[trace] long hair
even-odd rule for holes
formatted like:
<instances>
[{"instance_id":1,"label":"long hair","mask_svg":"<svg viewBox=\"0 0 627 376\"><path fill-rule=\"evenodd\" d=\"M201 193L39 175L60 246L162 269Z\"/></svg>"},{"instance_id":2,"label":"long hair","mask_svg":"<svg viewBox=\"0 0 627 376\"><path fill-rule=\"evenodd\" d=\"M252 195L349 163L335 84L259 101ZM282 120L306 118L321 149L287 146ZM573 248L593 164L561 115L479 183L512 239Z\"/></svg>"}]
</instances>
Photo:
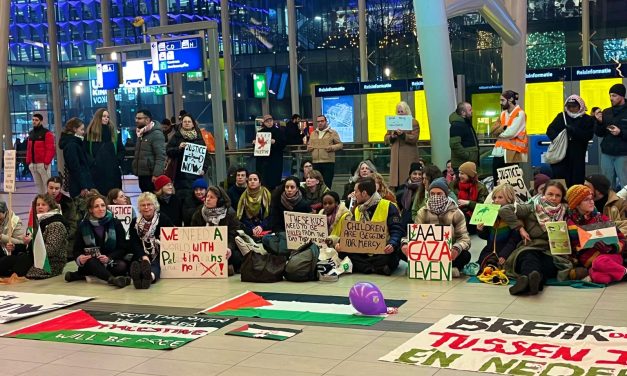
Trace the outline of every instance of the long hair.
<instances>
[{"instance_id":1,"label":"long hair","mask_svg":"<svg viewBox=\"0 0 627 376\"><path fill-rule=\"evenodd\" d=\"M110 112L105 108L101 108L97 110L88 126L86 133L86 140L92 142L102 142L102 116L105 111ZM111 142L115 143L117 138L117 128L110 115L108 126L110 130L111 136Z\"/></svg>"}]
</instances>

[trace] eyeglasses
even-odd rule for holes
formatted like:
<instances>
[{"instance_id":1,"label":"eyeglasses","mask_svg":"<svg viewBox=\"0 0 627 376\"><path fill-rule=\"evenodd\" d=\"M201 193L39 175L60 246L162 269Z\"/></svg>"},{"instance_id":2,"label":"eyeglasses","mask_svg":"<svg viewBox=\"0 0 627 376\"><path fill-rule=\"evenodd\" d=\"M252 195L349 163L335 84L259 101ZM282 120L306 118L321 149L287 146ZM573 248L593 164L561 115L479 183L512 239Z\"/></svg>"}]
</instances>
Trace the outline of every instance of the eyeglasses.
<instances>
[{"instance_id":1,"label":"eyeglasses","mask_svg":"<svg viewBox=\"0 0 627 376\"><path fill-rule=\"evenodd\" d=\"M146 116L136 116L135 119L137 120L141 120L146 118Z\"/></svg>"}]
</instances>

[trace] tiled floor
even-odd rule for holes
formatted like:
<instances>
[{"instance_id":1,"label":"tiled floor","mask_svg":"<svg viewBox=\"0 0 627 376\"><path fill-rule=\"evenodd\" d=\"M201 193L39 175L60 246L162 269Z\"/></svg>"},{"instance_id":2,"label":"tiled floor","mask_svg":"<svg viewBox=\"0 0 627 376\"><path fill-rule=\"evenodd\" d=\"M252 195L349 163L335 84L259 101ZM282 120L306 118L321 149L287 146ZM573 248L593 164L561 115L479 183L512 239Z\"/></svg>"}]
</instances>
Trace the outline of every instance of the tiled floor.
<instances>
[{"instance_id":1,"label":"tiled floor","mask_svg":"<svg viewBox=\"0 0 627 376\"><path fill-rule=\"evenodd\" d=\"M400 345L424 327L421 323L432 323L450 313L492 315L515 318L592 323L627 327L627 284L620 284L604 289L577 290L569 287L549 287L540 295L533 297L511 297L505 287L466 283L465 278L449 282L425 282L411 281L400 275L390 277L355 275L345 275L336 283L293 283L287 282L265 285L242 283L236 276L226 280L164 280L147 290L136 290L131 287L119 290L103 284L77 282L68 284L59 277L43 281L33 281L7 286L0 286L1 290L93 296L97 299L84 305L92 308L106 306L121 310L126 308L190 314L247 290L338 295L345 295L355 282L366 280L376 283L387 298L408 299L399 313L370 328L355 328L287 324L281 323L275 325L303 329L302 333L284 342L280 342L225 336L226 330L251 320L242 320L171 352L57 343L0 338L0 367L5 375L53 376L118 375L136 376L145 375L193 375L250 376L254 375L293 376L378 374L383 375L430 375L445 376L474 374L469 372L425 368L380 362L376 360ZM13 195L16 210L24 219L34 191L32 184L18 183L20 194ZM0 331L5 332L55 316L65 311L58 311L0 326ZM473 237L473 253L476 257L484 242ZM126 187L133 197L138 196L132 180Z\"/></svg>"}]
</instances>

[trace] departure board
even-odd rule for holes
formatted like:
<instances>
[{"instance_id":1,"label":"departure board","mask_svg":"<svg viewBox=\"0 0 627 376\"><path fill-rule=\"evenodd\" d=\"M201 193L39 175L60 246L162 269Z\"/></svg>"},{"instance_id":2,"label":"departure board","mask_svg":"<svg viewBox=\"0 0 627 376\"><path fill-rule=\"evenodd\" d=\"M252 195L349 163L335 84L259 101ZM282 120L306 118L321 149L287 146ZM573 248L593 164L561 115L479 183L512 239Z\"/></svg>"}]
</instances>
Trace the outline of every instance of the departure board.
<instances>
[{"instance_id":1,"label":"departure board","mask_svg":"<svg viewBox=\"0 0 627 376\"><path fill-rule=\"evenodd\" d=\"M526 127L526 131L528 135L541 134L546 134L548 126L559 112L563 111L564 107L564 84L561 82L553 82L531 83L526 84L525 99L525 105L523 109L527 116Z\"/></svg>"},{"instance_id":2,"label":"departure board","mask_svg":"<svg viewBox=\"0 0 627 376\"><path fill-rule=\"evenodd\" d=\"M586 104L589 114L592 107L599 107L603 109L611 107L611 103L609 97L609 90L611 86L618 83L622 84L622 78L608 78L604 79L584 80L580 81L580 95Z\"/></svg>"},{"instance_id":3,"label":"departure board","mask_svg":"<svg viewBox=\"0 0 627 376\"><path fill-rule=\"evenodd\" d=\"M396 106L401 100L400 92L390 92L386 93L379 93L367 94L366 96L368 123L368 142L383 142L387 131L386 128L385 116L390 115L396 115Z\"/></svg>"},{"instance_id":4,"label":"departure board","mask_svg":"<svg viewBox=\"0 0 627 376\"><path fill-rule=\"evenodd\" d=\"M418 90L414 92L415 109L413 114L415 119L418 121L420 128L420 135L419 140L430 140L430 132L428 116L426 98L426 94L424 90Z\"/></svg>"}]
</instances>

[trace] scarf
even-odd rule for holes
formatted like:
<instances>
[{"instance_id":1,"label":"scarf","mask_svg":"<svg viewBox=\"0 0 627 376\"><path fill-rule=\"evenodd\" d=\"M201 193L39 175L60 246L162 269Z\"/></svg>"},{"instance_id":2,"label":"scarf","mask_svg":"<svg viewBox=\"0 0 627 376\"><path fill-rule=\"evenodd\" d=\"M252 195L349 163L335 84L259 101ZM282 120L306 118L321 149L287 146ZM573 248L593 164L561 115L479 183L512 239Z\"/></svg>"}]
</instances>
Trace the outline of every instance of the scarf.
<instances>
[{"instance_id":1,"label":"scarf","mask_svg":"<svg viewBox=\"0 0 627 376\"><path fill-rule=\"evenodd\" d=\"M459 189L458 194L458 199L461 199L476 202L478 197L478 187L477 182L472 181L464 182L459 181L458 185ZM468 209L465 214L472 216L472 210Z\"/></svg>"},{"instance_id":2,"label":"scarf","mask_svg":"<svg viewBox=\"0 0 627 376\"><path fill-rule=\"evenodd\" d=\"M77 134L74 134L74 136L78 138L82 141L84 140L84 136L81 136Z\"/></svg>"},{"instance_id":3,"label":"scarf","mask_svg":"<svg viewBox=\"0 0 627 376\"><path fill-rule=\"evenodd\" d=\"M136 130L136 134L138 138L144 137L143 136L144 134L149 132L153 129L154 125L154 122L151 122L151 123L147 125L142 128L137 128Z\"/></svg>"},{"instance_id":4,"label":"scarf","mask_svg":"<svg viewBox=\"0 0 627 376\"><path fill-rule=\"evenodd\" d=\"M382 198L378 192L375 192L369 199L360 205L358 207L359 211L361 214L360 222L367 222L371 220L371 217L369 212L367 211L371 208L376 206L380 202Z\"/></svg>"},{"instance_id":5,"label":"scarf","mask_svg":"<svg viewBox=\"0 0 627 376\"><path fill-rule=\"evenodd\" d=\"M257 190L253 191L247 188L242 194L237 205L237 218L241 218L245 212L247 218L252 219L257 217L263 208L263 212L261 215L262 219L268 218L269 212L269 206L271 198L271 195L267 188L263 187L259 187Z\"/></svg>"},{"instance_id":6,"label":"scarf","mask_svg":"<svg viewBox=\"0 0 627 376\"><path fill-rule=\"evenodd\" d=\"M331 214L327 214L326 216L327 218L327 222L328 234L331 234L332 230L332 227L334 223L339 210L339 203L335 208L333 212Z\"/></svg>"},{"instance_id":7,"label":"scarf","mask_svg":"<svg viewBox=\"0 0 627 376\"><path fill-rule=\"evenodd\" d=\"M59 221L63 223L67 229L67 225L63 217L60 209L53 209L48 212L37 215L39 226L43 234L48 224ZM9 217L8 213L5 217Z\"/></svg>"},{"instance_id":8,"label":"scarf","mask_svg":"<svg viewBox=\"0 0 627 376\"><path fill-rule=\"evenodd\" d=\"M427 200L427 204L428 210L437 216L439 216L445 213L451 201L448 196L438 195L430 195Z\"/></svg>"},{"instance_id":9,"label":"scarf","mask_svg":"<svg viewBox=\"0 0 627 376\"><path fill-rule=\"evenodd\" d=\"M302 194L300 190L301 189L297 189L296 194L292 197L291 198L287 196L285 190L281 195L281 203L287 211L292 211L299 201L300 202L302 199Z\"/></svg>"},{"instance_id":10,"label":"scarf","mask_svg":"<svg viewBox=\"0 0 627 376\"><path fill-rule=\"evenodd\" d=\"M566 212L567 205L562 203L555 205L551 203L542 197L537 196L532 199L537 220L541 227L544 232L546 232L546 222L552 222L564 220L563 219Z\"/></svg>"},{"instance_id":11,"label":"scarf","mask_svg":"<svg viewBox=\"0 0 627 376\"><path fill-rule=\"evenodd\" d=\"M115 223L113 215L108 209L104 217L100 219L95 219L91 216L80 222L79 226L82 237L86 248L93 247L98 247L95 237L94 227L103 226L105 230L104 241L101 250L112 251L116 248L116 238Z\"/></svg>"},{"instance_id":12,"label":"scarf","mask_svg":"<svg viewBox=\"0 0 627 376\"><path fill-rule=\"evenodd\" d=\"M136 222L135 228L139 237L142 241L142 244L145 254L150 256L151 260L154 260L158 253L160 249L160 245L159 240L156 239L155 234L156 228L159 222L160 213L156 211L151 220L147 220L142 216L139 217Z\"/></svg>"},{"instance_id":13,"label":"scarf","mask_svg":"<svg viewBox=\"0 0 627 376\"><path fill-rule=\"evenodd\" d=\"M411 208L413 201L413 197L422 183L420 182L411 182L411 180L407 181L405 190L402 195L400 204L403 210L407 210Z\"/></svg>"},{"instance_id":14,"label":"scarf","mask_svg":"<svg viewBox=\"0 0 627 376\"><path fill-rule=\"evenodd\" d=\"M207 208L204 204L201 209L201 214L207 225L208 226L217 226L222 219L226 217L227 212L228 208L226 207Z\"/></svg>"},{"instance_id":15,"label":"scarf","mask_svg":"<svg viewBox=\"0 0 627 376\"><path fill-rule=\"evenodd\" d=\"M305 189L305 198L312 204L317 204L322 202L322 198L323 194L330 190L328 188L324 183L320 183L322 184L317 185L314 191L312 192L307 186Z\"/></svg>"},{"instance_id":16,"label":"scarf","mask_svg":"<svg viewBox=\"0 0 627 376\"><path fill-rule=\"evenodd\" d=\"M572 118L576 118L580 117L586 113L587 109L585 103L583 99L577 95L572 95L567 98L566 103L574 99L580 106L579 112L575 113L568 111L566 106L563 108L565 108L565 112L568 116Z\"/></svg>"},{"instance_id":17,"label":"scarf","mask_svg":"<svg viewBox=\"0 0 627 376\"><path fill-rule=\"evenodd\" d=\"M198 137L197 132L195 129L189 130L180 129L180 132L182 136L185 140L194 140Z\"/></svg>"}]
</instances>

